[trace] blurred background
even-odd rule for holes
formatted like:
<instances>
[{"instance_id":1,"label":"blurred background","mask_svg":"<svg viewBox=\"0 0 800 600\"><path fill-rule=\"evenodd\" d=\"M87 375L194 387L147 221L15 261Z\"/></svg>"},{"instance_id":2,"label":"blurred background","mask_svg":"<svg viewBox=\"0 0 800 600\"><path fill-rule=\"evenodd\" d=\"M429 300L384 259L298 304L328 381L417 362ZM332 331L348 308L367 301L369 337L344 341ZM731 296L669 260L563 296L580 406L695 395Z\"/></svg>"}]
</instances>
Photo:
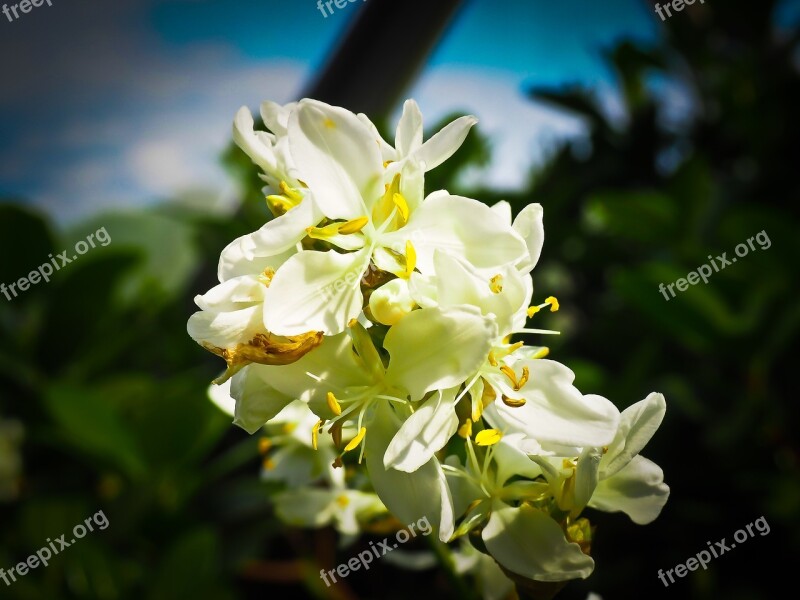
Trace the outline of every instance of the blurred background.
<instances>
[{"instance_id":1,"label":"blurred background","mask_svg":"<svg viewBox=\"0 0 800 600\"><path fill-rule=\"evenodd\" d=\"M17 297L0 296L0 568L7 569L100 510L111 522L9 587L0 581L1 599L250 599L274 594L289 598L406 598L414 594L459 599L476 592L472 581L456 585L441 566L408 573L386 559L328 589L318 573L350 557L363 541L342 550L333 531L289 529L275 520L269 498L276 486L260 480L259 436L248 436L208 399L207 387L222 365L185 334L193 297L212 286L219 252L232 238L258 228L268 217L254 166L230 141L231 120L239 106L311 96L370 113L390 133L406 96L418 99L431 132L454 115L474 113L481 121L453 159L428 175L427 190L443 188L488 202L541 203L545 210L546 249L534 275L536 299L557 295L562 309L540 322L563 332L551 345L552 357L575 369L579 389L609 397L621 410L655 390L667 396L668 416L643 454L662 466L673 494L659 520L641 528L622 515L587 512L597 527L593 553L598 567L588 580L570 584L558 598L583 600L591 590L605 598L772 599L787 581L800 545L800 418L790 371L797 358L800 169L800 0L705 0L661 22L652 3L638 0L359 1L324 14L312 0L51 1L12 21L0 15L0 282L8 285L103 227L111 239ZM671 568L763 515L771 533L754 538L665 589L656 571ZM658 289L762 232L771 242L667 302ZM407 550L426 550L422 539Z\"/></svg>"}]
</instances>

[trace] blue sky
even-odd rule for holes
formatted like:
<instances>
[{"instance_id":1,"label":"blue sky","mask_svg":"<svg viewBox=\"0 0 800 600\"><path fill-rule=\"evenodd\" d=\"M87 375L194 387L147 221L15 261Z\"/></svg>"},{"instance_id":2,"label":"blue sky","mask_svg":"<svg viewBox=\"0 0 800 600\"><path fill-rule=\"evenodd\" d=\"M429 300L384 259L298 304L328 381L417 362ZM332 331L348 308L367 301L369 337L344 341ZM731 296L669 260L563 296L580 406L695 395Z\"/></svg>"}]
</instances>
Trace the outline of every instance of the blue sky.
<instances>
[{"instance_id":1,"label":"blue sky","mask_svg":"<svg viewBox=\"0 0 800 600\"><path fill-rule=\"evenodd\" d=\"M217 157L229 141L232 117L241 104L256 108L261 100L292 101L319 66L362 4L356 1L324 19L316 7L316 0L118 0L112 3L93 0L55 0L12 23L0 19L0 62L5 78L0 100L0 195L14 194L67 222L103 208L142 205L168 197L204 198L225 208L237 194ZM609 75L598 58L598 51L622 36L648 41L657 37L660 24L639 0L571 0L567 3L550 0L469 0L409 95L418 100L429 123L452 111L474 112L495 144L495 162L482 176L501 188L519 185L530 162L540 160L556 142L581 133L580 122L528 101L523 93L526 86L579 82L595 87L613 109ZM414 43L399 36L398 43Z\"/></svg>"}]
</instances>

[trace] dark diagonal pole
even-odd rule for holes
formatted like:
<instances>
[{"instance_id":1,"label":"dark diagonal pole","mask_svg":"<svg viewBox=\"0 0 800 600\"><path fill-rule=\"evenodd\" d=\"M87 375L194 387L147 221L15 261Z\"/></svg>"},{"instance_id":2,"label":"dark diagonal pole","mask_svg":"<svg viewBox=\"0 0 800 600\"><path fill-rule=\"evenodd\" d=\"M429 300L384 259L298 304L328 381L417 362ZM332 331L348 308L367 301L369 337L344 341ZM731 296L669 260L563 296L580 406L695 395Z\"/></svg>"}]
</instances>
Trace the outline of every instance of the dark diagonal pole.
<instances>
[{"instance_id":1,"label":"dark diagonal pole","mask_svg":"<svg viewBox=\"0 0 800 600\"><path fill-rule=\"evenodd\" d=\"M464 0L367 0L360 6L358 14L333 51L317 77L304 91L303 96L320 100L358 112L363 112L375 119L386 117L416 78Z\"/></svg>"}]
</instances>

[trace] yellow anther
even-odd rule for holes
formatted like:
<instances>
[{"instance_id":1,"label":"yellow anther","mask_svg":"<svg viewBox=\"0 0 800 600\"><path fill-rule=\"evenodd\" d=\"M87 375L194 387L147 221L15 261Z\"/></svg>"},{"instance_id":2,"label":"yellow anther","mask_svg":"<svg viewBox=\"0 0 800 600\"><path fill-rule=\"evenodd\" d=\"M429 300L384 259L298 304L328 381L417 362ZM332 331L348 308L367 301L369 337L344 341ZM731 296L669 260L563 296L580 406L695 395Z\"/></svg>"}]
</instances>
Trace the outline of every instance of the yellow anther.
<instances>
[{"instance_id":1,"label":"yellow anther","mask_svg":"<svg viewBox=\"0 0 800 600\"><path fill-rule=\"evenodd\" d=\"M609 448L607 447L609 446L603 446L602 448L602 452L603 454L607 454Z\"/></svg>"},{"instance_id":2,"label":"yellow anther","mask_svg":"<svg viewBox=\"0 0 800 600\"><path fill-rule=\"evenodd\" d=\"M384 161L383 166L384 168L389 167L387 166L391 164L395 161L390 160L386 160L388 161Z\"/></svg>"},{"instance_id":3,"label":"yellow anther","mask_svg":"<svg viewBox=\"0 0 800 600\"><path fill-rule=\"evenodd\" d=\"M410 240L406 241L406 265L405 278L409 278L414 271L416 267L417 257L416 252Z\"/></svg>"},{"instance_id":4,"label":"yellow anther","mask_svg":"<svg viewBox=\"0 0 800 600\"><path fill-rule=\"evenodd\" d=\"M526 400L524 398L516 399L512 399L505 395L502 395L502 401L508 406L514 408L522 407L526 404Z\"/></svg>"},{"instance_id":5,"label":"yellow anther","mask_svg":"<svg viewBox=\"0 0 800 600\"><path fill-rule=\"evenodd\" d=\"M516 391L518 388L518 381L515 373L513 369L506 365L500 366L500 371L507 376Z\"/></svg>"},{"instance_id":6,"label":"yellow anther","mask_svg":"<svg viewBox=\"0 0 800 600\"><path fill-rule=\"evenodd\" d=\"M468 419L459 427L457 434L461 437L465 439L472 437L472 420Z\"/></svg>"},{"instance_id":7,"label":"yellow anther","mask_svg":"<svg viewBox=\"0 0 800 600\"><path fill-rule=\"evenodd\" d=\"M312 446L314 450L318 450L318 436L324 422L322 419L321 419L316 422L312 428Z\"/></svg>"},{"instance_id":8,"label":"yellow anther","mask_svg":"<svg viewBox=\"0 0 800 600\"><path fill-rule=\"evenodd\" d=\"M398 209L404 223L408 222L409 212L409 208L406 200L401 193L394 193L392 197L393 202Z\"/></svg>"},{"instance_id":9,"label":"yellow anther","mask_svg":"<svg viewBox=\"0 0 800 600\"><path fill-rule=\"evenodd\" d=\"M370 218L363 216L358 218L350 220L344 223L338 225L338 233L345 235L356 233L362 230L364 226L368 224Z\"/></svg>"},{"instance_id":10,"label":"yellow anther","mask_svg":"<svg viewBox=\"0 0 800 600\"><path fill-rule=\"evenodd\" d=\"M274 470L274 469L276 465L274 461L271 459L267 458L263 461L262 465L264 469L269 471Z\"/></svg>"},{"instance_id":11,"label":"yellow anther","mask_svg":"<svg viewBox=\"0 0 800 600\"><path fill-rule=\"evenodd\" d=\"M494 294L498 294L502 292L503 288L502 282L503 278L501 274L497 274L490 279L489 284L490 289Z\"/></svg>"},{"instance_id":12,"label":"yellow anther","mask_svg":"<svg viewBox=\"0 0 800 600\"><path fill-rule=\"evenodd\" d=\"M533 356L532 358L535 359L540 359L545 357L549 355L550 351L548 347L543 347L537 351Z\"/></svg>"},{"instance_id":13,"label":"yellow anther","mask_svg":"<svg viewBox=\"0 0 800 600\"><path fill-rule=\"evenodd\" d=\"M361 442L364 438L366 434L366 427L361 427L358 433L344 448L344 452L348 452L356 448Z\"/></svg>"},{"instance_id":14,"label":"yellow anther","mask_svg":"<svg viewBox=\"0 0 800 600\"><path fill-rule=\"evenodd\" d=\"M259 439L258 443L258 447L259 453L263 455L267 453L273 446L272 442L267 438L264 437Z\"/></svg>"},{"instance_id":15,"label":"yellow anther","mask_svg":"<svg viewBox=\"0 0 800 600\"><path fill-rule=\"evenodd\" d=\"M349 498L346 495L342 494L343 495L339 495L336 499L336 503L342 508L344 508L348 506L350 502Z\"/></svg>"},{"instance_id":16,"label":"yellow anther","mask_svg":"<svg viewBox=\"0 0 800 600\"><path fill-rule=\"evenodd\" d=\"M498 367L498 362L494 355L494 351L490 351L487 359L490 365L494 367Z\"/></svg>"},{"instance_id":17,"label":"yellow anther","mask_svg":"<svg viewBox=\"0 0 800 600\"><path fill-rule=\"evenodd\" d=\"M518 381L514 389L518 391L523 388L529 379L530 374L528 366L524 366L522 375Z\"/></svg>"},{"instance_id":18,"label":"yellow anther","mask_svg":"<svg viewBox=\"0 0 800 600\"><path fill-rule=\"evenodd\" d=\"M491 446L497 444L502 439L503 435L499 430L493 429L486 429L478 433L475 438L475 441L478 446Z\"/></svg>"},{"instance_id":19,"label":"yellow anther","mask_svg":"<svg viewBox=\"0 0 800 600\"><path fill-rule=\"evenodd\" d=\"M292 201L296 203L300 203L304 196L295 189L289 186L286 182L282 180L279 185L279 187L283 195Z\"/></svg>"},{"instance_id":20,"label":"yellow anther","mask_svg":"<svg viewBox=\"0 0 800 600\"><path fill-rule=\"evenodd\" d=\"M287 423L283 425L282 430L284 434L288 435L294 432L297 427L297 423Z\"/></svg>"},{"instance_id":21,"label":"yellow anther","mask_svg":"<svg viewBox=\"0 0 800 600\"><path fill-rule=\"evenodd\" d=\"M545 302L537 306L530 306L527 310L527 315L529 318L536 314L542 309L548 306L550 307L550 311L554 312L558 311L560 306L558 300L553 296L549 296L551 297L546 298Z\"/></svg>"},{"instance_id":22,"label":"yellow anther","mask_svg":"<svg viewBox=\"0 0 800 600\"><path fill-rule=\"evenodd\" d=\"M281 216L295 206L289 198L281 195L270 195L266 196L267 206L274 216Z\"/></svg>"},{"instance_id":23,"label":"yellow anther","mask_svg":"<svg viewBox=\"0 0 800 600\"><path fill-rule=\"evenodd\" d=\"M258 276L258 281L267 287L269 287L271 281L275 274L275 272L272 268L268 267Z\"/></svg>"},{"instance_id":24,"label":"yellow anther","mask_svg":"<svg viewBox=\"0 0 800 600\"><path fill-rule=\"evenodd\" d=\"M359 323L357 319L355 317L348 322L348 327L351 328L356 327L358 324Z\"/></svg>"},{"instance_id":25,"label":"yellow anther","mask_svg":"<svg viewBox=\"0 0 800 600\"><path fill-rule=\"evenodd\" d=\"M328 392L326 398L328 406L333 413L337 416L342 415L342 410L340 405L334 394L332 392Z\"/></svg>"}]
</instances>

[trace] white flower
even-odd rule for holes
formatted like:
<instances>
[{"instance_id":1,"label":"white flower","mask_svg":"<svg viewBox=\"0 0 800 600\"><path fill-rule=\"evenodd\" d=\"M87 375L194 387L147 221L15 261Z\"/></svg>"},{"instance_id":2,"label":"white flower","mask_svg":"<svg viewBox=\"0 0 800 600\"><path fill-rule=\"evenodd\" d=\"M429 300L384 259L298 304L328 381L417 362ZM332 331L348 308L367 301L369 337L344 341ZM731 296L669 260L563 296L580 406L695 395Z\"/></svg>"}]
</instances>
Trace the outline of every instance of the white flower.
<instances>
[{"instance_id":1,"label":"white flower","mask_svg":"<svg viewBox=\"0 0 800 600\"><path fill-rule=\"evenodd\" d=\"M617 432L612 442L606 448L556 449L555 456L538 456L533 458L542 466L544 474L551 486L560 509L575 516L586 506L609 512L625 512L636 524L646 524L651 522L659 515L669 496L669 487L664 483L662 468L638 454L655 432L663 419L666 407L663 395L652 392L648 397L622 412Z\"/></svg>"},{"instance_id":2,"label":"white flower","mask_svg":"<svg viewBox=\"0 0 800 600\"><path fill-rule=\"evenodd\" d=\"M344 331L348 322L360 314L364 303L360 283L372 263L380 270L407 279L417 268L423 273L433 272L433 256L436 249L447 248L479 268L491 269L521 260L526 254L525 240L500 215L474 200L437 191L416 207L404 196L402 176L397 175L388 186L384 186L384 169L380 151L372 133L355 115L346 110L305 99L290 116L288 137L299 176L305 183L321 213L334 222L308 230L308 235L338 249L325 252L305 250L290 258L276 273L266 293L265 324L268 330L284 335L294 335L312 330L334 335Z\"/></svg>"},{"instance_id":3,"label":"white flower","mask_svg":"<svg viewBox=\"0 0 800 600\"><path fill-rule=\"evenodd\" d=\"M326 489L308 487L288 490L277 494L274 498L276 513L284 522L291 525L316 528L332 525L344 535L357 535L369 521L386 513L386 509L376 494L357 490L336 488Z\"/></svg>"}]
</instances>

